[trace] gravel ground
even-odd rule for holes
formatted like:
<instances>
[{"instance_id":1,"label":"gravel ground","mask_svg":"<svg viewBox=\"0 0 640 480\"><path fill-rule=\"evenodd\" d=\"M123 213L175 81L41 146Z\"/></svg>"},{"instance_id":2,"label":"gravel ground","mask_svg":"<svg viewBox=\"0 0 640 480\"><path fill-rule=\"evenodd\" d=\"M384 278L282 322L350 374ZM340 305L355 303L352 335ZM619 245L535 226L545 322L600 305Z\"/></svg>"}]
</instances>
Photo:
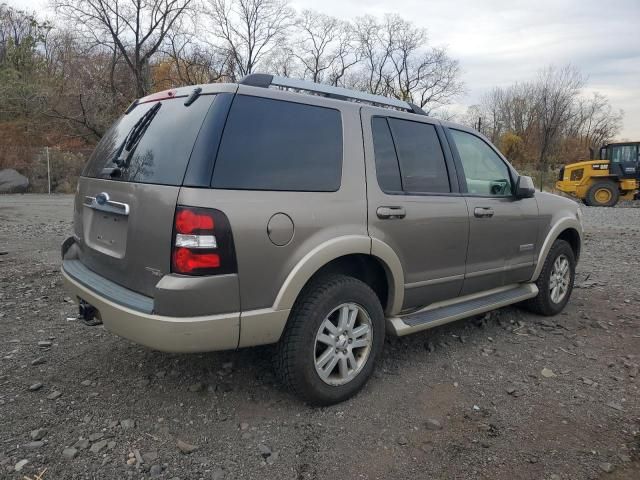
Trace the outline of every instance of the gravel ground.
<instances>
[{"instance_id":1,"label":"gravel ground","mask_svg":"<svg viewBox=\"0 0 640 480\"><path fill-rule=\"evenodd\" d=\"M565 312L554 318L541 318L512 307L401 339L389 339L375 375L358 397L334 407L315 409L306 407L277 384L269 365L270 348L195 355L164 354L142 348L96 327L85 327L75 319L75 306L61 287L59 245L71 230L71 196L0 196L0 477L15 479L54 479L123 479L350 478L563 479L640 479L640 375L640 271L637 252L640 241L640 208L584 209L587 236L573 297Z\"/></svg>"}]
</instances>

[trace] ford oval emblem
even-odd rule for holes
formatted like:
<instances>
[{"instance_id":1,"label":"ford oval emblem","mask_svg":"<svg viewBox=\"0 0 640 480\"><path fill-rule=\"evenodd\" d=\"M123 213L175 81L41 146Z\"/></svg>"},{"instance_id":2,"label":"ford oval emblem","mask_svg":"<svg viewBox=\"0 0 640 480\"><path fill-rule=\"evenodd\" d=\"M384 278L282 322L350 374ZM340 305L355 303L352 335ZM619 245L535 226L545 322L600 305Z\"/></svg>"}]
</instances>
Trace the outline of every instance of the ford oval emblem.
<instances>
[{"instance_id":1,"label":"ford oval emblem","mask_svg":"<svg viewBox=\"0 0 640 480\"><path fill-rule=\"evenodd\" d=\"M109 200L109 195L105 192L103 192L96 195L95 199L97 204L102 205L106 204Z\"/></svg>"}]
</instances>

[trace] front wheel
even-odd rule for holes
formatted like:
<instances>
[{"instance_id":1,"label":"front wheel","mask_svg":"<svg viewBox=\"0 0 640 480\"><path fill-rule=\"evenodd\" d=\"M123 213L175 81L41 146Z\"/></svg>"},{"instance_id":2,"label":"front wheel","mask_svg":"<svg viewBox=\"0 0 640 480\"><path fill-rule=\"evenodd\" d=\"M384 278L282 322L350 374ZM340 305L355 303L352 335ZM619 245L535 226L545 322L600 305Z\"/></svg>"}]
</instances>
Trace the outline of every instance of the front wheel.
<instances>
[{"instance_id":1,"label":"front wheel","mask_svg":"<svg viewBox=\"0 0 640 480\"><path fill-rule=\"evenodd\" d=\"M344 401L357 393L364 385L372 373L376 360L383 348L385 331L384 316L379 299L369 286L357 279L341 275L333 275L316 280L303 291L292 311L291 316L276 351L276 372L285 385L309 403L317 405L328 405Z\"/></svg>"},{"instance_id":2,"label":"front wheel","mask_svg":"<svg viewBox=\"0 0 640 480\"><path fill-rule=\"evenodd\" d=\"M568 302L572 292L575 278L575 268L576 264L575 255L569 243L563 240L556 240L550 249L536 284L539 290L538 296L524 303L526 307L536 313L547 316L552 316L561 312Z\"/></svg>"}]
</instances>

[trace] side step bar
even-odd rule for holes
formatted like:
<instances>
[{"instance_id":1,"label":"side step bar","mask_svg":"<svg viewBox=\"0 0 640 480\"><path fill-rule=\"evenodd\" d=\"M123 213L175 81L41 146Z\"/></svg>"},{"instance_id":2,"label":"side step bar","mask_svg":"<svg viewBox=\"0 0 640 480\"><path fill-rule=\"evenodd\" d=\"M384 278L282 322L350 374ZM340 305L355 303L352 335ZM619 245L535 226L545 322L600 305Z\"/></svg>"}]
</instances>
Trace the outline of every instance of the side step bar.
<instances>
[{"instance_id":1,"label":"side step bar","mask_svg":"<svg viewBox=\"0 0 640 480\"><path fill-rule=\"evenodd\" d=\"M387 328L390 333L401 336L442 325L453 321L483 313L512 304L535 297L539 293L536 284L516 284L458 298L452 301L439 302L431 305L424 309L404 316L387 318Z\"/></svg>"}]
</instances>

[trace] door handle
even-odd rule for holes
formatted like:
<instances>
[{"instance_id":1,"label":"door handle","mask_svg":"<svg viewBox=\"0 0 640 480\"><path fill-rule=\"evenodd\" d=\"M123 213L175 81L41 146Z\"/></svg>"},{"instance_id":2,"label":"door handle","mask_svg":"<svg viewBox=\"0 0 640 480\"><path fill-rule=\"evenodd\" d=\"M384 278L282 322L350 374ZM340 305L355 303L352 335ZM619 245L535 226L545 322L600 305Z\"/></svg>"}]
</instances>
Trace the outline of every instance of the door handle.
<instances>
[{"instance_id":1,"label":"door handle","mask_svg":"<svg viewBox=\"0 0 640 480\"><path fill-rule=\"evenodd\" d=\"M406 212L403 207L395 206L382 206L377 208L376 213L379 219L400 219L406 217Z\"/></svg>"},{"instance_id":2,"label":"door handle","mask_svg":"<svg viewBox=\"0 0 640 480\"><path fill-rule=\"evenodd\" d=\"M478 218L489 218L493 216L494 215L494 211L492 208L488 207L475 207L474 210L474 216Z\"/></svg>"}]
</instances>

